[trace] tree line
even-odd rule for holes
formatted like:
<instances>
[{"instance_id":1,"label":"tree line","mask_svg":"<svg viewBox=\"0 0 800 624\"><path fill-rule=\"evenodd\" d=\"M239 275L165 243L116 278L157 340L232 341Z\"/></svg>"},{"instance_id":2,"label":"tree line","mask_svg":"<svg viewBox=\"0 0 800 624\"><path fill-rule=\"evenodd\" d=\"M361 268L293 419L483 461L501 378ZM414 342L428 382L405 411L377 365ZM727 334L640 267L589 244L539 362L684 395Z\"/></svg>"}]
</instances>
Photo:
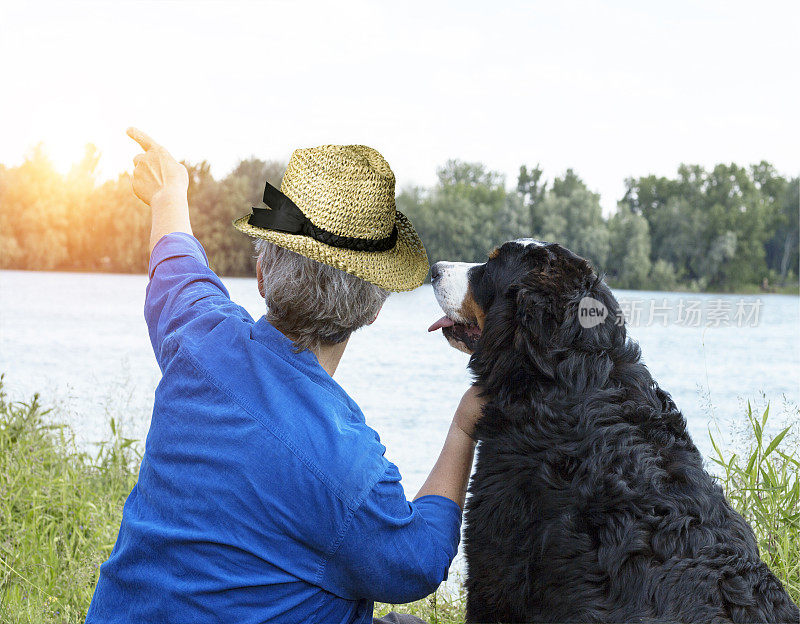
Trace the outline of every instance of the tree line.
<instances>
[{"instance_id":1,"label":"tree line","mask_svg":"<svg viewBox=\"0 0 800 624\"><path fill-rule=\"evenodd\" d=\"M403 188L397 195L397 207L412 220L433 260L483 261L496 244L523 236L558 242L591 260L614 287L661 290L681 289L730 291L758 286L790 288L798 281L798 215L800 204L798 178L786 178L766 161L746 167L722 163L709 170L697 165L681 165L673 177L644 176L625 180L625 192L612 215L604 217L599 199L572 169L548 181L539 167L521 167L514 187L507 186L505 177L482 164L451 160L439 168L434 186ZM100 153L90 144L82 160L65 176L55 170L41 146L34 148L19 167L0 166L0 269L16 269L145 272L148 258L149 209L133 195L127 172L98 185L95 175ZM213 269L224 276L252 276L254 269L252 240L232 228L231 221L260 202L265 178L278 187L285 163L250 158L242 161L223 179L214 179L207 162L185 164L189 172L189 198L193 230L206 249Z\"/></svg>"}]
</instances>

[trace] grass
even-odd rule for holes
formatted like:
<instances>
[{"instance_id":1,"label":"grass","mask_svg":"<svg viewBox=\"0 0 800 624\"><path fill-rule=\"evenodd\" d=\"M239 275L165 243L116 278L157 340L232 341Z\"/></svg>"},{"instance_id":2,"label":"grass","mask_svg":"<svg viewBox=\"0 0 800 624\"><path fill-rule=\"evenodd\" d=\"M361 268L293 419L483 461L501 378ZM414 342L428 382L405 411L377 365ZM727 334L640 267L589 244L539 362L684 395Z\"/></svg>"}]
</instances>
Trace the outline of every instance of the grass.
<instances>
[{"instance_id":1,"label":"grass","mask_svg":"<svg viewBox=\"0 0 800 624\"><path fill-rule=\"evenodd\" d=\"M121 520L122 506L134 484L140 459L135 442L123 436L112 419L109 441L92 454L79 450L69 426L52 423L55 416L41 405L38 395L26 402L8 402L0 376L0 622L12 624L45 623L82 623L96 583L99 565L110 555ZM755 415L749 406L746 413L750 434L742 454L724 452L712 437L722 475L720 480L732 505L749 520L758 538L763 558L789 589L795 601L800 602L800 456L794 436L788 429L767 437L768 411ZM376 604L376 616L392 611L413 613L431 624L452 624L463 621L465 594L458 582L444 586L426 599L406 605Z\"/></svg>"},{"instance_id":2,"label":"grass","mask_svg":"<svg viewBox=\"0 0 800 624\"><path fill-rule=\"evenodd\" d=\"M116 539L124 501L135 483L139 457L131 440L123 438L111 421L111 438L93 455L78 451L72 431L65 425L49 425L49 410L43 409L36 394L29 402L9 403L0 378L0 621L7 623L42 623L83 622L97 579L99 566L109 555Z\"/></svg>"},{"instance_id":3,"label":"grass","mask_svg":"<svg viewBox=\"0 0 800 624\"><path fill-rule=\"evenodd\" d=\"M711 460L722 469L721 484L730 503L753 526L762 558L782 581L796 603L800 604L800 460L795 437L789 437L793 426L787 427L773 436L765 436L769 418L769 404L762 414L755 413L748 401L746 415L749 426L748 443L742 455L735 453L727 457L710 433L711 441L717 456Z\"/></svg>"},{"instance_id":4,"label":"grass","mask_svg":"<svg viewBox=\"0 0 800 624\"><path fill-rule=\"evenodd\" d=\"M466 592L460 582L455 586L449 583L442 586L433 594L424 599L411 603L399 605L376 603L374 610L374 617L381 617L392 611L400 613L409 613L417 616L429 624L460 624L464 622L464 614L466 606Z\"/></svg>"}]
</instances>

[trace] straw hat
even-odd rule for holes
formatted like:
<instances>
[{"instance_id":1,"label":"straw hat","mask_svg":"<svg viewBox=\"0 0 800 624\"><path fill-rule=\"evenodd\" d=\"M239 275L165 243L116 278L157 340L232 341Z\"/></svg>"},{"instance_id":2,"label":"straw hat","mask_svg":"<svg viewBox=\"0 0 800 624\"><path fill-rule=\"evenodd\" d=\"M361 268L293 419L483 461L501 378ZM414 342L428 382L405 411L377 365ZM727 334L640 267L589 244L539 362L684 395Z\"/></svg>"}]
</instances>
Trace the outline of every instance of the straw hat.
<instances>
[{"instance_id":1,"label":"straw hat","mask_svg":"<svg viewBox=\"0 0 800 624\"><path fill-rule=\"evenodd\" d=\"M427 254L411 223L395 206L395 177L388 164L375 149L359 145L344 146L327 145L319 147L295 150L284 173L280 191L266 183L263 201L269 208L253 207L253 213L233 221L234 226L245 234L263 239L317 261L350 273L390 291L408 291L421 285L429 269Z\"/></svg>"}]
</instances>

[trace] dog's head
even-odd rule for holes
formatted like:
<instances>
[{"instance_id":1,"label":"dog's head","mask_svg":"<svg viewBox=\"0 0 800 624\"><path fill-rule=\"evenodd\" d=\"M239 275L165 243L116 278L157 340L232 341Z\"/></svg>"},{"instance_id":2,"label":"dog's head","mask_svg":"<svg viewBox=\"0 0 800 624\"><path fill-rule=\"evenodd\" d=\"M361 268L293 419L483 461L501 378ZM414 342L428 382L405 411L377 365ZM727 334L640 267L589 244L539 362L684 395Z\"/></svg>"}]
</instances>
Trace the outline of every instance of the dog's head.
<instances>
[{"instance_id":1,"label":"dog's head","mask_svg":"<svg viewBox=\"0 0 800 624\"><path fill-rule=\"evenodd\" d=\"M437 300L445 313L444 317L431 326L430 332L440 328L451 345L468 353L488 351L497 356L503 351L514 350L536 360L545 371L550 368L547 361L550 354L567 350L601 351L625 342L624 328L619 322L619 306L608 288L588 262L560 245L527 239L504 243L491 253L487 262L480 264L437 262L432 268L432 283Z\"/></svg>"}]
</instances>

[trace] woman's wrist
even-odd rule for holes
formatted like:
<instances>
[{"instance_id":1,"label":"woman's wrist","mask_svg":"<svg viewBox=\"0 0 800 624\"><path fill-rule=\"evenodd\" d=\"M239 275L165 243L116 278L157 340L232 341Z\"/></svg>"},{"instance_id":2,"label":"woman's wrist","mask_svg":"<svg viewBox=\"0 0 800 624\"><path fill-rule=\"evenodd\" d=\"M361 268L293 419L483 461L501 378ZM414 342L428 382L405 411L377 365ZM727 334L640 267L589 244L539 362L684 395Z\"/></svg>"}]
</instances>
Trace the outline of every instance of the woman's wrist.
<instances>
[{"instance_id":1,"label":"woman's wrist","mask_svg":"<svg viewBox=\"0 0 800 624\"><path fill-rule=\"evenodd\" d=\"M442 450L436 463L430 474L415 498L435 494L451 499L463 509L469 477L473 462L475 443L471 437L454 419L449 428Z\"/></svg>"},{"instance_id":2,"label":"woman's wrist","mask_svg":"<svg viewBox=\"0 0 800 624\"><path fill-rule=\"evenodd\" d=\"M154 194L151 201L151 208L155 211L177 211L181 213L185 210L188 215L188 199L186 190L181 188L164 188Z\"/></svg>"},{"instance_id":3,"label":"woman's wrist","mask_svg":"<svg viewBox=\"0 0 800 624\"><path fill-rule=\"evenodd\" d=\"M486 402L486 398L482 394L482 390L478 385L473 385L464 394L457 408L453 417L453 423L464 433L471 439L474 440L474 431L477 420L481 417L483 408Z\"/></svg>"}]
</instances>

